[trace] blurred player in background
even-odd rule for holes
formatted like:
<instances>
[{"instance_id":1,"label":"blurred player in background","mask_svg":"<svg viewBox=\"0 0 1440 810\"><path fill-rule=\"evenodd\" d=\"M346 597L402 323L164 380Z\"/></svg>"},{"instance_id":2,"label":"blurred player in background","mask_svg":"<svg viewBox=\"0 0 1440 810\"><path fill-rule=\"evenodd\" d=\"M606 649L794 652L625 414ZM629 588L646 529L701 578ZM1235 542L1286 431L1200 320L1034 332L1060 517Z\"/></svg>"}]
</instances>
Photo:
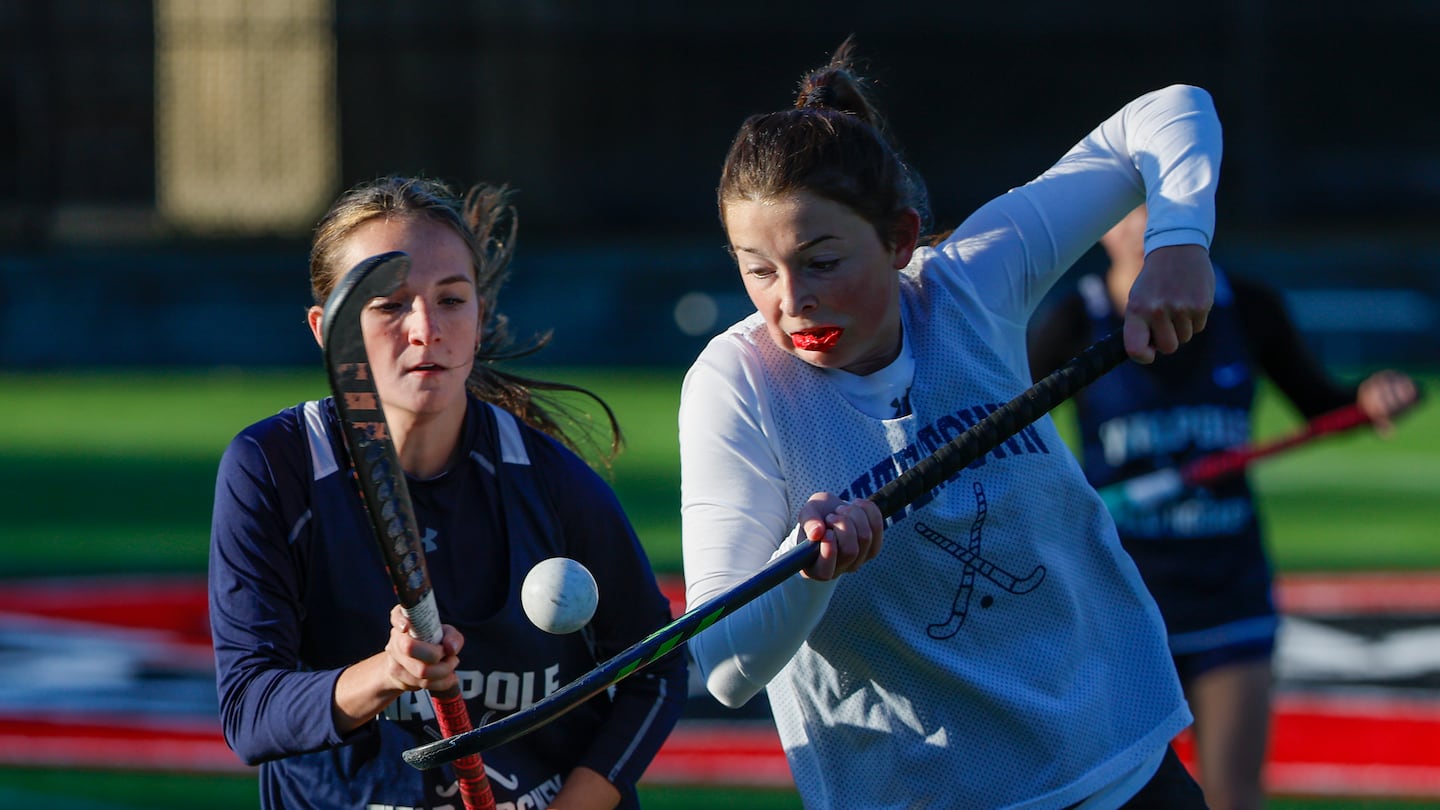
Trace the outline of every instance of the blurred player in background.
<instances>
[{"instance_id":1,"label":"blurred player in background","mask_svg":"<svg viewBox=\"0 0 1440 810\"><path fill-rule=\"evenodd\" d=\"M372 372L410 490L446 635L438 646L410 638L351 475L332 399L303 403L247 428L231 443L219 466L208 582L221 712L226 741L248 763L259 765L262 808L459 807L452 769L415 770L400 755L437 734L425 689L460 686L476 721L526 708L669 621L669 602L659 591L647 558L612 491L575 451L552 410L536 401L537 389L579 390L511 376L491 364L516 355L495 302L514 243L514 213L503 190L478 186L462 199L439 182L387 177L345 193L316 228L311 257L313 303L308 320L318 342L324 303L345 272L368 257L400 249L413 261L404 287L367 305L362 321ZM486 753L484 760L501 807L636 808L636 782L678 719L686 696L686 660L678 652L535 733ZM599 583L600 604L588 628L568 635L549 635L530 624L520 604L521 581L535 563L552 556L572 557L587 566Z\"/></svg>"},{"instance_id":2,"label":"blurred player in background","mask_svg":"<svg viewBox=\"0 0 1440 810\"><path fill-rule=\"evenodd\" d=\"M1204 797L1168 744L1191 720L1168 654L1161 619L1102 504L1046 417L883 525L878 508L865 496L1029 386L1024 329L1033 309L1064 271L1133 206L1148 200L1164 227L1132 296L1125 346L1141 362L1175 350L1203 327L1214 287L1208 255L1221 150L1220 125L1208 93L1179 85L1139 97L1108 118L1042 176L984 205L935 247L921 247L928 205L924 185L895 151L844 44L828 65L805 76L794 109L750 117L741 127L726 158L718 191L720 214L744 286L757 312L712 340L686 375L680 412L684 554L688 603L694 606L732 586L799 542L822 542L819 561L690 642L710 692L735 707L766 688L795 780L807 807L1201 807Z\"/></svg>"},{"instance_id":3,"label":"blurred player in background","mask_svg":"<svg viewBox=\"0 0 1440 810\"><path fill-rule=\"evenodd\" d=\"M1116 515L1119 534L1157 600L1167 624L1170 648L1195 718L1194 731L1201 782L1210 806L1219 810L1258 810L1263 806L1262 771L1268 739L1272 658L1278 621L1271 595L1271 568L1264 549L1251 488L1243 474L1214 485L1194 488L1168 503ZM1307 350L1274 290L1217 269L1215 302L1205 331L1182 351L1147 366L1126 363L1076 396L1084 470L1096 488L1250 441L1257 377L1264 373L1306 419L1356 401L1379 429L1388 431L1391 419L1415 401L1418 388L1407 375L1381 370L1352 388L1332 382ZM1099 240L1111 262L1103 276L1083 276L1074 293L1035 320L1030 337L1031 374L1038 380L1092 341L1120 326L1127 299L1146 258L1147 210L1142 204Z\"/></svg>"}]
</instances>

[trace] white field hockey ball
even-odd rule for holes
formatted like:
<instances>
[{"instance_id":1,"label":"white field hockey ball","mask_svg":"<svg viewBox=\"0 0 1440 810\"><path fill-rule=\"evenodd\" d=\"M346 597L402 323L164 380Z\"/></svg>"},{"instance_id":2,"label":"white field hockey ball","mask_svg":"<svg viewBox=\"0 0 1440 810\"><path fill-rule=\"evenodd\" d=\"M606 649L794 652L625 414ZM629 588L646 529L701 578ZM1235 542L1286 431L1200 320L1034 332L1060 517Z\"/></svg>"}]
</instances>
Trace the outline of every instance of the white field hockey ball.
<instances>
[{"instance_id":1,"label":"white field hockey ball","mask_svg":"<svg viewBox=\"0 0 1440 810\"><path fill-rule=\"evenodd\" d=\"M552 634L562 635L574 632L584 627L592 618L598 604L598 587L592 575L579 561L564 557L553 557L536 564L527 575L522 585L522 604L528 618L538 628Z\"/></svg>"}]
</instances>

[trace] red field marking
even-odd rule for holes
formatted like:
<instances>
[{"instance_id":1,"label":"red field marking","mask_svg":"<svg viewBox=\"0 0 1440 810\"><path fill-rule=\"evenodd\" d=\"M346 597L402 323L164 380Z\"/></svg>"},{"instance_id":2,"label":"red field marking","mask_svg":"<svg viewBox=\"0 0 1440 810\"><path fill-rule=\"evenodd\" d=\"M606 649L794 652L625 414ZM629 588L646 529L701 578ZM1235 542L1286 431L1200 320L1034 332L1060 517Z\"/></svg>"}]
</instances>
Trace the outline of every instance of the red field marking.
<instances>
[{"instance_id":1,"label":"red field marking","mask_svg":"<svg viewBox=\"0 0 1440 810\"><path fill-rule=\"evenodd\" d=\"M1320 795L1440 798L1440 703L1375 698L1351 700L1280 696L1276 700L1270 755L1266 767L1266 790L1277 795ZM646 773L646 781L670 783L724 783L763 786L793 785L776 732L768 726L743 727L733 724L680 724ZM1193 744L1187 731L1175 740L1175 748L1188 767L1195 769Z\"/></svg>"},{"instance_id":2,"label":"red field marking","mask_svg":"<svg viewBox=\"0 0 1440 810\"><path fill-rule=\"evenodd\" d=\"M660 588L671 603L673 616L677 617L685 612L685 586L682 578L675 576L662 576L656 577Z\"/></svg>"},{"instance_id":3,"label":"red field marking","mask_svg":"<svg viewBox=\"0 0 1440 810\"><path fill-rule=\"evenodd\" d=\"M75 767L188 772L241 772L250 770L225 744L217 722L190 721L167 718L162 722L146 717L94 717L72 721L25 717L0 717L0 761L7 765L34 767Z\"/></svg>"},{"instance_id":4,"label":"red field marking","mask_svg":"<svg viewBox=\"0 0 1440 810\"><path fill-rule=\"evenodd\" d=\"M1280 577L1276 590L1277 605L1282 613L1294 615L1355 614L1408 612L1440 614L1440 572L1397 572L1396 573L1336 574L1293 574Z\"/></svg>"},{"instance_id":5,"label":"red field marking","mask_svg":"<svg viewBox=\"0 0 1440 810\"><path fill-rule=\"evenodd\" d=\"M1440 797L1440 702L1389 698L1321 698L1280 694L1275 701L1270 750L1265 771L1266 790L1274 794L1413 797ZM1193 742L1188 731L1176 738L1175 747L1184 763L1195 772Z\"/></svg>"},{"instance_id":6,"label":"red field marking","mask_svg":"<svg viewBox=\"0 0 1440 810\"><path fill-rule=\"evenodd\" d=\"M0 612L151 631L168 631L176 641L210 647L206 585L203 579L184 577L123 577L44 579L5 582L0 591Z\"/></svg>"},{"instance_id":7,"label":"red field marking","mask_svg":"<svg viewBox=\"0 0 1440 810\"><path fill-rule=\"evenodd\" d=\"M644 782L675 784L721 784L754 787L790 787L794 784L779 738L773 727L752 723L747 727L729 723L682 722L669 737L644 775Z\"/></svg>"},{"instance_id":8,"label":"red field marking","mask_svg":"<svg viewBox=\"0 0 1440 810\"><path fill-rule=\"evenodd\" d=\"M1440 797L1440 702L1377 696L1365 698L1281 694L1275 700L1270 754L1266 763L1266 789L1275 794L1410 797ZM1440 574L1423 572L1351 575L1313 574L1282 576L1276 583L1276 600L1282 612L1293 615L1335 615L1404 613L1440 615ZM664 759L665 748L647 776L664 781L679 781L702 774L685 758ZM771 728L751 740L745 752L750 762L761 756L766 745L774 745L770 756L783 765L783 753ZM685 610L683 582L673 577L660 579L677 617ZM1176 749L1189 768L1195 768L1193 744L1188 732L1175 739Z\"/></svg>"}]
</instances>

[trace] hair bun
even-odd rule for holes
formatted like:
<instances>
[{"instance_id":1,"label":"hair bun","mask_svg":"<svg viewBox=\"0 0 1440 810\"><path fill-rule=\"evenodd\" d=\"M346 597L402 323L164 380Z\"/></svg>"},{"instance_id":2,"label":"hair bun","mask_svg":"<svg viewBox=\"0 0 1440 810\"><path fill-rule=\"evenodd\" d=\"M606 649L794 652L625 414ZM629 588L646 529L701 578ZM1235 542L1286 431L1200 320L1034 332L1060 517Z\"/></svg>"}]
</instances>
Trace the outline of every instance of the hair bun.
<instances>
[{"instance_id":1,"label":"hair bun","mask_svg":"<svg viewBox=\"0 0 1440 810\"><path fill-rule=\"evenodd\" d=\"M798 106L802 108L812 107L836 108L837 94L832 84L826 83L811 88L801 96Z\"/></svg>"}]
</instances>

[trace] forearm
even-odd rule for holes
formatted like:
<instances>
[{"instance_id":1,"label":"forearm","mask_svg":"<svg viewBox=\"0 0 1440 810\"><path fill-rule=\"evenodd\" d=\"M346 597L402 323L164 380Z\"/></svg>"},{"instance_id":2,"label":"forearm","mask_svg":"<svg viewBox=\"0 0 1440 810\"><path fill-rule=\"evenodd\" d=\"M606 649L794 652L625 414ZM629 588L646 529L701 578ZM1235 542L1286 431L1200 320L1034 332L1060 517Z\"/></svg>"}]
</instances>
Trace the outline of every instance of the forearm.
<instances>
[{"instance_id":1,"label":"forearm","mask_svg":"<svg viewBox=\"0 0 1440 810\"><path fill-rule=\"evenodd\" d=\"M738 708L755 696L786 666L823 617L838 580L818 581L796 575L737 610L689 641L691 652L709 692L720 702L730 708ZM792 541L782 545L777 555L794 546Z\"/></svg>"},{"instance_id":2,"label":"forearm","mask_svg":"<svg viewBox=\"0 0 1440 810\"><path fill-rule=\"evenodd\" d=\"M1277 292L1269 287L1232 274L1227 274L1249 349L1263 371L1302 415L1308 419L1356 400L1357 390L1355 386L1342 385L1333 380L1304 341Z\"/></svg>"},{"instance_id":3,"label":"forearm","mask_svg":"<svg viewBox=\"0 0 1440 810\"><path fill-rule=\"evenodd\" d=\"M775 449L768 443L776 428L769 423L763 395L753 381L764 375L753 357L728 345L712 345L687 375L681 402L682 529L688 609L693 609L754 574L777 555L794 544L796 527L787 499L786 481ZM691 639L688 645L710 692L724 705L737 708L759 692L785 666L823 615L836 584L794 576Z\"/></svg>"},{"instance_id":4,"label":"forearm","mask_svg":"<svg viewBox=\"0 0 1440 810\"><path fill-rule=\"evenodd\" d=\"M387 653L381 652L344 669L336 680L331 709L336 731L343 736L359 728L374 718L405 691L385 681L384 673L389 664Z\"/></svg>"},{"instance_id":5,"label":"forearm","mask_svg":"<svg viewBox=\"0 0 1440 810\"><path fill-rule=\"evenodd\" d=\"M288 465L266 454L255 439L242 433L227 449L218 472L212 522L208 580L210 629L215 658L220 720L227 744L248 764L314 751L340 744L331 708L338 669L305 666L300 659L302 614L300 576L289 538L294 527L272 474Z\"/></svg>"},{"instance_id":6,"label":"forearm","mask_svg":"<svg viewBox=\"0 0 1440 810\"><path fill-rule=\"evenodd\" d=\"M1200 244L1208 248L1215 224L1214 196L1219 174L1222 146L1221 128L1209 95L1199 88L1177 85L1140 96L1103 122L1032 186L1048 218L1056 220L1055 230L1062 235L1084 233L1085 249L1112 225L1142 201L1147 205L1146 251L1175 244ZM1077 205L1071 193L1078 182L1088 185L1087 205ZM1057 184L1044 182L1058 178L1067 180Z\"/></svg>"},{"instance_id":7,"label":"forearm","mask_svg":"<svg viewBox=\"0 0 1440 810\"><path fill-rule=\"evenodd\" d=\"M331 704L338 671L304 672L269 669L250 671L243 669L233 670L222 665L220 684L220 714L225 740L241 759L251 765L278 758L325 749L343 743L342 734L337 731Z\"/></svg>"},{"instance_id":8,"label":"forearm","mask_svg":"<svg viewBox=\"0 0 1440 810\"><path fill-rule=\"evenodd\" d=\"M1055 281L1125 215L1142 203L1147 204L1150 224L1146 238L1146 250L1181 244L1199 244L1208 249L1215 227L1214 198L1222 149L1219 123L1208 94L1196 87L1175 86L1141 96L1100 124L1044 173L1025 185L988 202L967 219L940 250L941 254L965 263L985 262L1002 271L973 275L971 281L992 310L1023 326Z\"/></svg>"},{"instance_id":9,"label":"forearm","mask_svg":"<svg viewBox=\"0 0 1440 810\"><path fill-rule=\"evenodd\" d=\"M1215 229L1215 193L1219 177L1223 141L1220 123L1209 94L1197 87L1176 85L1145 95L1123 108L1121 115L1127 130L1136 134L1127 140L1129 156L1144 179L1147 211L1145 249L1147 253L1159 247L1196 243L1208 249Z\"/></svg>"}]
</instances>

